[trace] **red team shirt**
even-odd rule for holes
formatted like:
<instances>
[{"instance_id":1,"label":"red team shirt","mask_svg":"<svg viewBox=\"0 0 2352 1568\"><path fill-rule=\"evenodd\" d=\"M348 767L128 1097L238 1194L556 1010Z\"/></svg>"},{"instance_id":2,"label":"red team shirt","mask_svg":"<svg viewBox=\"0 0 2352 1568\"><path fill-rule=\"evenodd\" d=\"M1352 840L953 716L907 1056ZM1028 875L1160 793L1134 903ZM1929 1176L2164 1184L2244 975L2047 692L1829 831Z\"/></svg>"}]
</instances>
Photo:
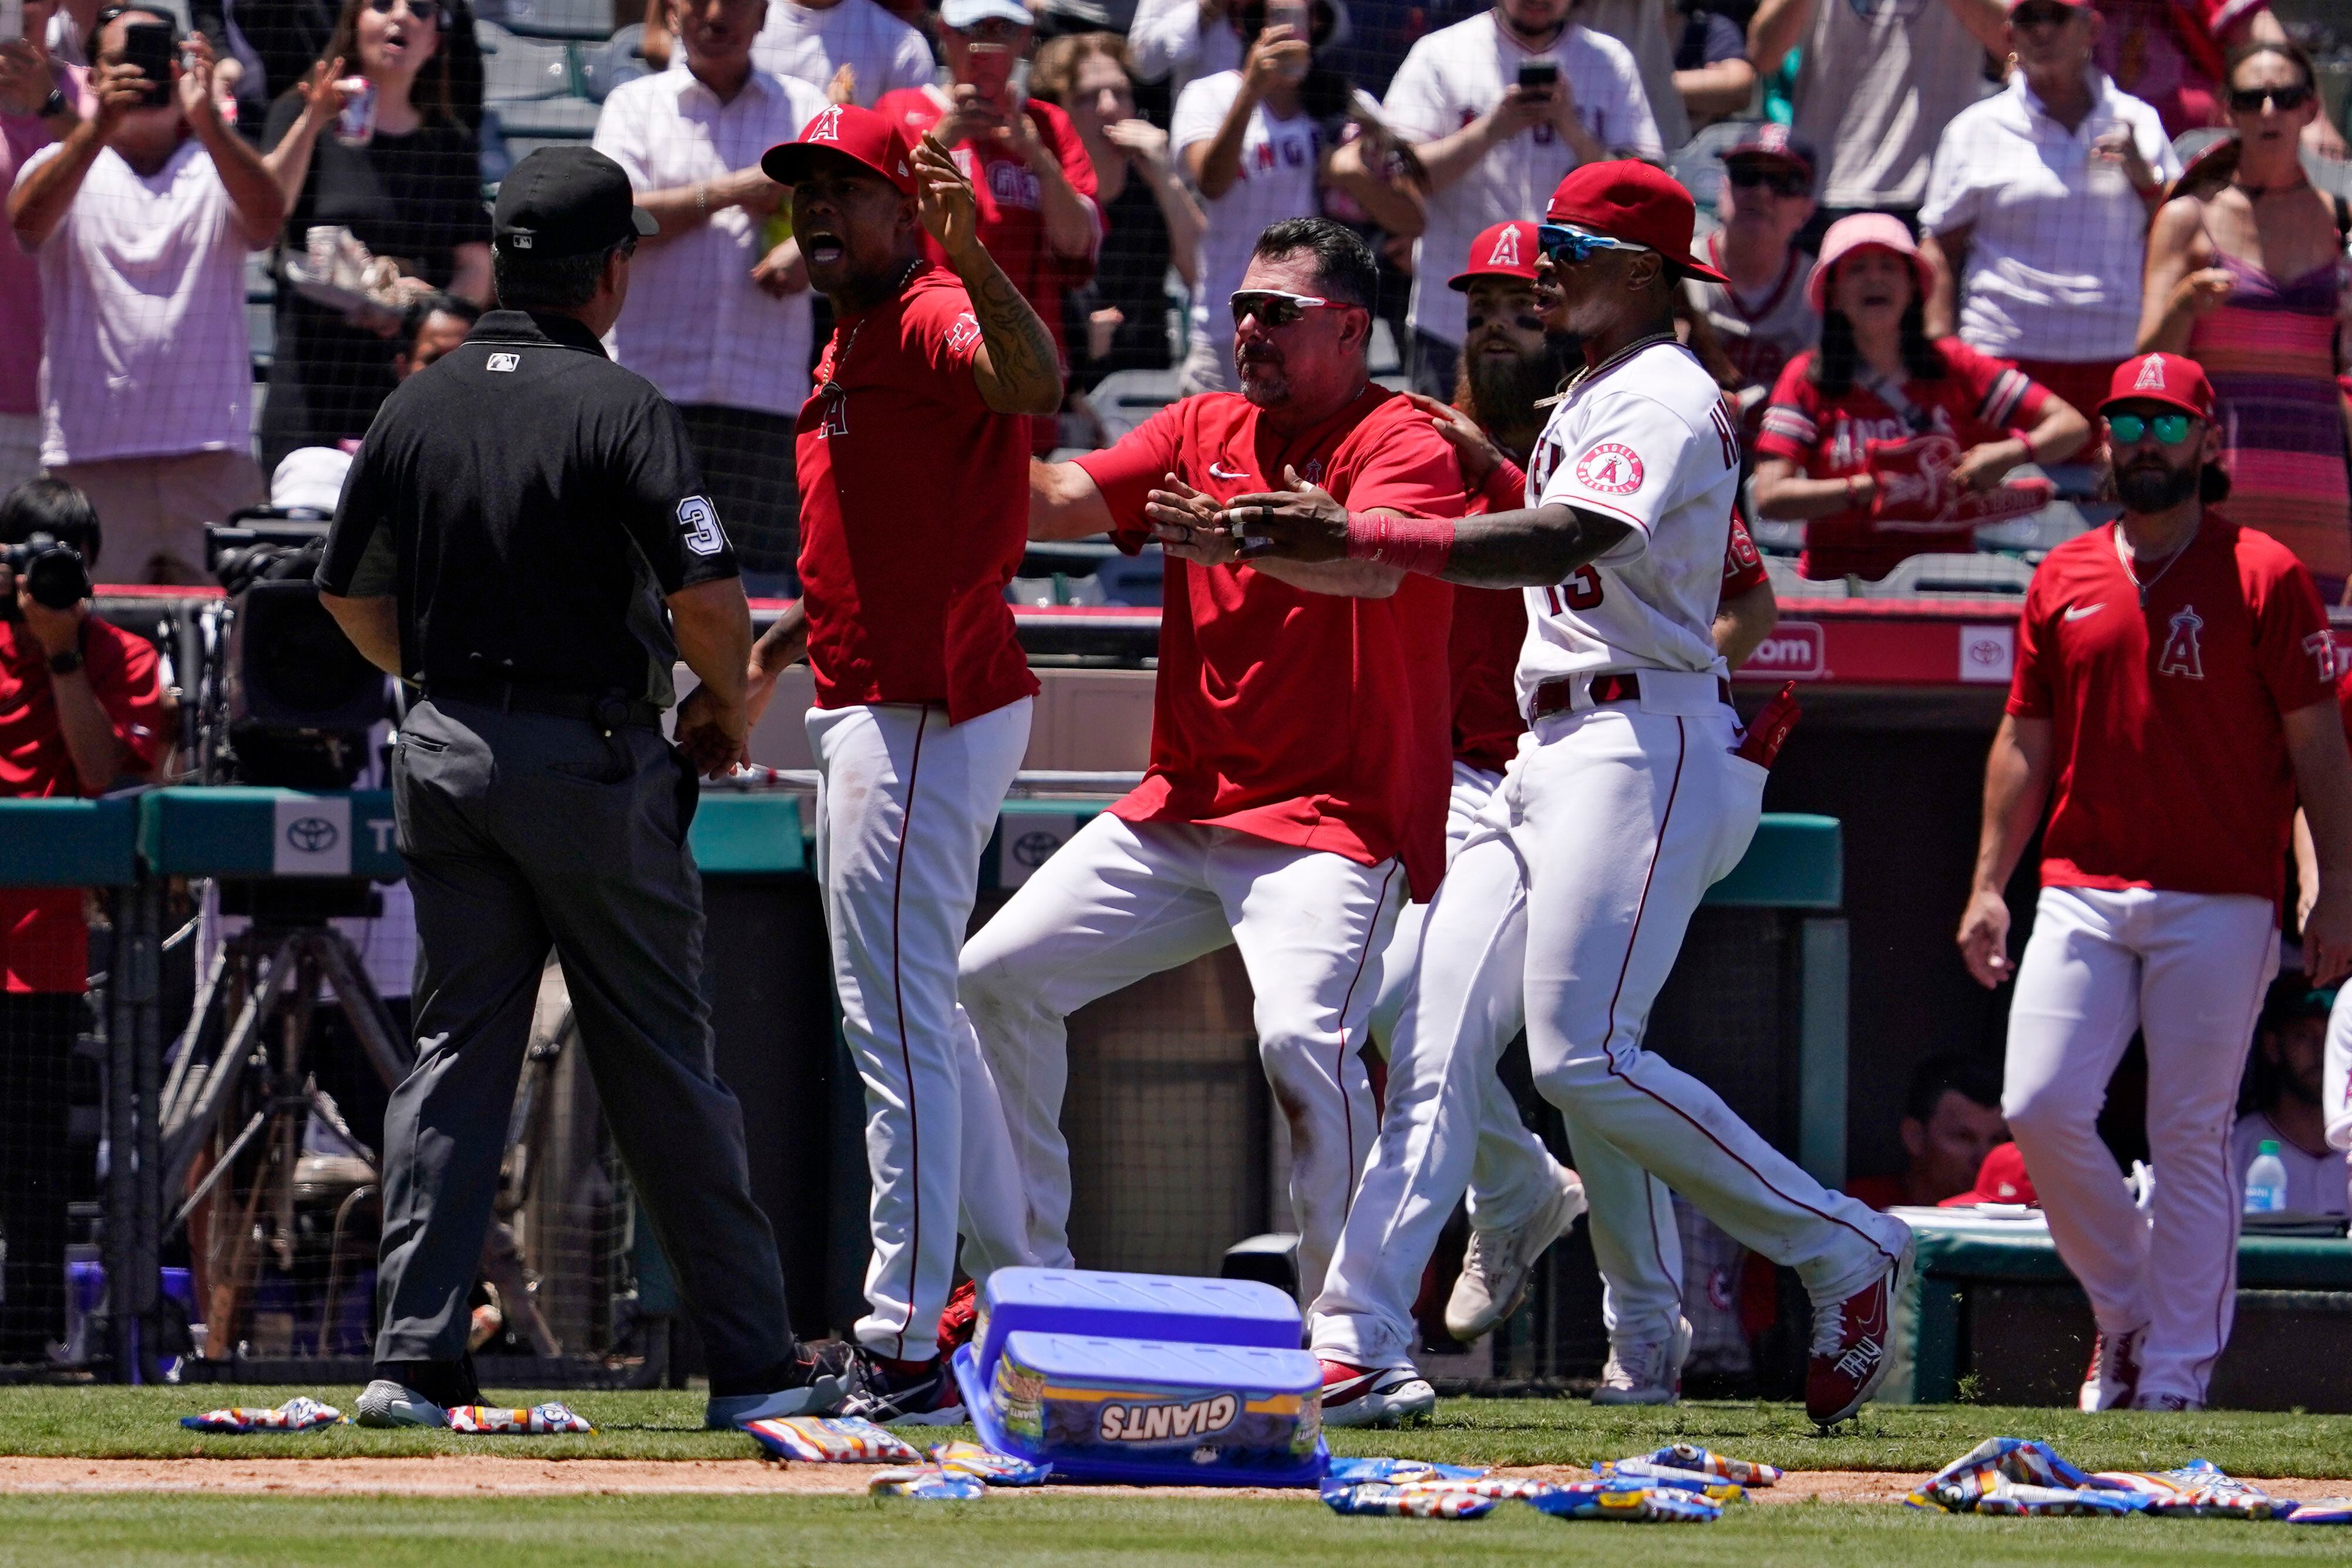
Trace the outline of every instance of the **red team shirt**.
<instances>
[{"instance_id":1,"label":"red team shirt","mask_svg":"<svg viewBox=\"0 0 2352 1568\"><path fill-rule=\"evenodd\" d=\"M2005 362L1982 354L1954 336L1935 342L1948 373L1940 381L1907 381L1899 391L1924 426L1916 428L1894 405L1858 383L1838 397L1826 397L1809 375L1816 355L1810 350L1790 361L1780 376L1754 447L1759 457L1786 459L1810 479L1838 479L1866 471L1866 443L1940 432L1956 439L1962 450L2037 423L2052 394ZM1866 506L1810 521L1799 572L1808 578L1832 578L1852 574L1875 581L1912 554L1973 550L1973 524L1948 531L1920 530L1881 531Z\"/></svg>"},{"instance_id":2,"label":"red team shirt","mask_svg":"<svg viewBox=\"0 0 2352 1568\"><path fill-rule=\"evenodd\" d=\"M1024 161L996 143L965 140L950 150L959 169L972 182L978 212L979 236L992 258L1045 322L1066 371L1068 363L1063 307L1064 290L1087 282L1095 275L1096 255L1066 258L1053 254L1045 234L1039 179ZM1034 130L1078 195L1093 205L1097 187L1092 163L1073 124L1059 107L1033 99L1023 105ZM900 128L911 149L945 117L947 110L933 88L895 89L877 100L874 110ZM1044 416L1033 420L1033 434L1043 442L1040 452L1054 447L1055 419ZM927 230L919 236L927 258L943 266L948 258ZM1097 211L1096 242L1098 247L1102 224Z\"/></svg>"},{"instance_id":3,"label":"red team shirt","mask_svg":"<svg viewBox=\"0 0 2352 1568\"><path fill-rule=\"evenodd\" d=\"M1300 590L1247 566L1209 567L1171 560L1166 579L1150 763L1142 784L1111 809L1127 821L1202 823L1368 864L1400 857L1417 895L1425 898L1442 875L1451 711L1446 663L1451 588L1433 578L1409 574L1388 599L1345 597ZM1465 502L1457 460L1432 424L1399 395L1374 385L1329 420L1289 437L1260 426L1258 411L1237 394L1202 394L1166 407L1111 447L1076 459L1101 489L1115 521L1113 541L1132 552L1148 538L1144 499L1169 471L1216 500L1273 489L1287 464L1353 509L1458 517Z\"/></svg>"},{"instance_id":4,"label":"red team shirt","mask_svg":"<svg viewBox=\"0 0 2352 1568\"><path fill-rule=\"evenodd\" d=\"M99 795L115 781L84 786L73 767L58 722L47 656L20 622L0 622L0 797L32 798ZM81 993L87 989L87 937L81 889L0 889L0 957L5 963L5 989L11 993ZM151 773L169 749L172 706L160 683L158 654L149 643L132 634L92 617L86 624L83 650L87 678L125 749L125 773Z\"/></svg>"},{"instance_id":5,"label":"red team shirt","mask_svg":"<svg viewBox=\"0 0 2352 1568\"><path fill-rule=\"evenodd\" d=\"M2116 554L2114 524L2094 530L2054 549L2037 570L2027 596L2008 712L2053 721L2056 799L2043 841L2042 885L2111 889L2153 888L2190 893L2280 898L2296 790L2280 716L2332 699L2333 656L2324 611L2313 579L2283 544L2208 510L2200 534L2151 584L2147 607Z\"/></svg>"},{"instance_id":6,"label":"red team shirt","mask_svg":"<svg viewBox=\"0 0 2352 1568\"><path fill-rule=\"evenodd\" d=\"M941 704L956 724L1037 692L1004 594L1026 544L1028 438L1024 422L989 410L971 374L982 339L963 286L946 270L924 263L897 298L840 322L814 375L818 385L799 414L796 442L802 536L800 560L818 707L828 709L871 703Z\"/></svg>"}]
</instances>

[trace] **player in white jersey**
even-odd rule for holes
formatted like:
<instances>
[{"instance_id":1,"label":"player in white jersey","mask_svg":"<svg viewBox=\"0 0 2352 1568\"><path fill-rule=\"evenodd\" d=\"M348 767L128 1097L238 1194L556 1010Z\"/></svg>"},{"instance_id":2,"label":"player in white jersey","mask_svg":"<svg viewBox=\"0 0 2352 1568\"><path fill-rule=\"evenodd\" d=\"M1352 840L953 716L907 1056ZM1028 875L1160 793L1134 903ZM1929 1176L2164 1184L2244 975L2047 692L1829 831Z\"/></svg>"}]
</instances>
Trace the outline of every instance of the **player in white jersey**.
<instances>
[{"instance_id":1,"label":"player in white jersey","mask_svg":"<svg viewBox=\"0 0 2352 1568\"><path fill-rule=\"evenodd\" d=\"M1523 1016L1538 1089L1563 1111L1573 1143L1605 1142L1669 1184L1738 1240L1800 1274L1815 1303L1806 1407L1825 1426L1854 1413L1885 1375L1892 1306L1912 1254L1909 1228L1821 1185L1744 1124L1712 1090L1642 1047L1646 1019L1702 893L1743 856L1759 815L1765 767L1746 758L1711 630L1738 467L1738 445L1712 381L1673 335L1670 299L1680 277L1707 275L1690 257L1692 199L1671 177L1634 161L1580 167L1555 191L1541 236L1557 300L1546 324L1581 338L1589 363L1558 404L1528 475L1525 510L1457 521L1353 517L1318 489L1234 498L1223 514L1244 552L1305 561L1363 557L1475 585L1535 584L1517 683L1532 736L1452 866L1424 923L1417 980L1393 1041L1390 1094L1434 1098L1433 1115L1385 1119L1312 1320L1317 1353L1345 1367L1409 1368L1413 1294L1438 1231L1468 1182L1485 1075Z\"/></svg>"}]
</instances>

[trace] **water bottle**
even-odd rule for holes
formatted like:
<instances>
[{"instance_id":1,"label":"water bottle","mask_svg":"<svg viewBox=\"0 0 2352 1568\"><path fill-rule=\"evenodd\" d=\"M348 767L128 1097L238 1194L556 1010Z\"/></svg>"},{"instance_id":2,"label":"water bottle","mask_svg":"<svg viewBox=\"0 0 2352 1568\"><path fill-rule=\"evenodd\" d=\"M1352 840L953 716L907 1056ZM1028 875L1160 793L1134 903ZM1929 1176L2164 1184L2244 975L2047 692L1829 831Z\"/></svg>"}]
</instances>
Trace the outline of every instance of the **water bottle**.
<instances>
[{"instance_id":1,"label":"water bottle","mask_svg":"<svg viewBox=\"0 0 2352 1568\"><path fill-rule=\"evenodd\" d=\"M2244 1213L2251 1215L2284 1213L2287 1207L2287 1172L2279 1153L2280 1145L2275 1140L2264 1140L2260 1143L2257 1155L2248 1167L2244 1196Z\"/></svg>"}]
</instances>

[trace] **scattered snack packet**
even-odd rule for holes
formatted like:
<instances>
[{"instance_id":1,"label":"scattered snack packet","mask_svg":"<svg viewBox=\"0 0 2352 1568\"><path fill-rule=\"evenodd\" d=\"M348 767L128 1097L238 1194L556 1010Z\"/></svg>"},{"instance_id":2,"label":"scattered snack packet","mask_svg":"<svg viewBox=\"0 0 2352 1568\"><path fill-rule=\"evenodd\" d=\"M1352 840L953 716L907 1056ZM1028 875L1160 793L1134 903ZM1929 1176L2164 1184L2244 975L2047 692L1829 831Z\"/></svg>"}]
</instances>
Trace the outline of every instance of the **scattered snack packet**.
<instances>
[{"instance_id":1,"label":"scattered snack packet","mask_svg":"<svg viewBox=\"0 0 2352 1568\"><path fill-rule=\"evenodd\" d=\"M2144 1505L2136 1498L2112 1491L2070 1488L2053 1488L2004 1479L1974 1501L1973 1512L2003 1516L2072 1516L2118 1515L2139 1511Z\"/></svg>"},{"instance_id":2,"label":"scattered snack packet","mask_svg":"<svg viewBox=\"0 0 2352 1568\"><path fill-rule=\"evenodd\" d=\"M886 1428L863 1417L771 1417L746 1423L741 1427L774 1456L783 1459L824 1463L876 1464L921 1464L923 1455Z\"/></svg>"},{"instance_id":3,"label":"scattered snack packet","mask_svg":"<svg viewBox=\"0 0 2352 1568\"><path fill-rule=\"evenodd\" d=\"M1467 1480L1486 1475L1482 1468L1442 1464L1430 1461L1388 1458L1334 1458L1330 1459L1325 1479L1325 1484L1353 1484L1364 1482L1395 1483L1444 1479Z\"/></svg>"},{"instance_id":4,"label":"scattered snack packet","mask_svg":"<svg viewBox=\"0 0 2352 1568\"><path fill-rule=\"evenodd\" d=\"M1552 1484L1529 1477L1481 1476L1466 1479L1442 1478L1423 1480L1408 1480L1393 1483L1401 1492L1464 1495L1504 1500L1530 1500Z\"/></svg>"},{"instance_id":5,"label":"scattered snack packet","mask_svg":"<svg viewBox=\"0 0 2352 1568\"><path fill-rule=\"evenodd\" d=\"M2243 1486L2234 1481L2210 1460L2199 1458L2173 1470L2158 1472L2096 1472L2088 1479L2091 1485L2152 1497L2168 1496L2219 1485Z\"/></svg>"},{"instance_id":6,"label":"scattered snack packet","mask_svg":"<svg viewBox=\"0 0 2352 1568\"><path fill-rule=\"evenodd\" d=\"M1607 1520L1633 1522L1707 1522L1721 1518L1722 1504L1702 1494L1622 1479L1552 1485L1527 1501L1540 1511L1561 1518Z\"/></svg>"},{"instance_id":7,"label":"scattered snack packet","mask_svg":"<svg viewBox=\"0 0 2352 1568\"><path fill-rule=\"evenodd\" d=\"M1906 1500L1912 1506L1957 1512L1970 1510L1979 1500L1993 1491L2005 1482L2063 1489L2105 1489L2087 1473L2060 1457L2047 1443L2013 1437L1991 1437L1932 1476Z\"/></svg>"},{"instance_id":8,"label":"scattered snack packet","mask_svg":"<svg viewBox=\"0 0 2352 1568\"><path fill-rule=\"evenodd\" d=\"M1780 1467L1718 1455L1696 1445L1679 1443L1657 1449L1646 1457L1648 1462L1682 1470L1700 1472L1748 1487L1769 1487L1784 1478L1785 1471Z\"/></svg>"},{"instance_id":9,"label":"scattered snack packet","mask_svg":"<svg viewBox=\"0 0 2352 1568\"><path fill-rule=\"evenodd\" d=\"M297 1396L274 1408L234 1406L216 1409L180 1418L184 1428L213 1433L232 1434L313 1430L344 1422L341 1410L306 1396Z\"/></svg>"},{"instance_id":10,"label":"scattered snack packet","mask_svg":"<svg viewBox=\"0 0 2352 1568\"><path fill-rule=\"evenodd\" d=\"M959 1440L933 1446L928 1455L935 1466L950 1473L975 1477L991 1486L1034 1486L1043 1484L1049 1477L1052 1467L993 1451L977 1443Z\"/></svg>"},{"instance_id":11,"label":"scattered snack packet","mask_svg":"<svg viewBox=\"0 0 2352 1568\"><path fill-rule=\"evenodd\" d=\"M2195 1488L2151 1499L2145 1504L2147 1511L2158 1515L2266 1520L2277 1514L2280 1503L2257 1488L2225 1478L2220 1484Z\"/></svg>"},{"instance_id":12,"label":"scattered snack packet","mask_svg":"<svg viewBox=\"0 0 2352 1568\"><path fill-rule=\"evenodd\" d=\"M1593 1467L1596 1476L1604 1479L1622 1479L1656 1487L1664 1487L1702 1493L1721 1503L1744 1500L1745 1490L1741 1485L1706 1472L1685 1469L1639 1458L1617 1461L1604 1461Z\"/></svg>"},{"instance_id":13,"label":"scattered snack packet","mask_svg":"<svg viewBox=\"0 0 2352 1568\"><path fill-rule=\"evenodd\" d=\"M527 1409L473 1405L454 1406L448 1410L449 1429L457 1433L499 1435L587 1434L594 1430L590 1423L560 1402L549 1402Z\"/></svg>"},{"instance_id":14,"label":"scattered snack packet","mask_svg":"<svg viewBox=\"0 0 2352 1568\"><path fill-rule=\"evenodd\" d=\"M1378 1481L1323 1485L1320 1495L1328 1506L1341 1515L1371 1515L1463 1521L1483 1518L1496 1507L1496 1499L1461 1491L1423 1489Z\"/></svg>"},{"instance_id":15,"label":"scattered snack packet","mask_svg":"<svg viewBox=\"0 0 2352 1568\"><path fill-rule=\"evenodd\" d=\"M952 1473L932 1465L879 1470L870 1479L867 1489L870 1494L900 1496L932 1500L968 1500L981 1498L986 1491L986 1483L977 1476Z\"/></svg>"},{"instance_id":16,"label":"scattered snack packet","mask_svg":"<svg viewBox=\"0 0 2352 1568\"><path fill-rule=\"evenodd\" d=\"M2352 1498L2330 1498L2290 1502L2280 1499L2273 1516L2293 1524L2352 1526Z\"/></svg>"}]
</instances>

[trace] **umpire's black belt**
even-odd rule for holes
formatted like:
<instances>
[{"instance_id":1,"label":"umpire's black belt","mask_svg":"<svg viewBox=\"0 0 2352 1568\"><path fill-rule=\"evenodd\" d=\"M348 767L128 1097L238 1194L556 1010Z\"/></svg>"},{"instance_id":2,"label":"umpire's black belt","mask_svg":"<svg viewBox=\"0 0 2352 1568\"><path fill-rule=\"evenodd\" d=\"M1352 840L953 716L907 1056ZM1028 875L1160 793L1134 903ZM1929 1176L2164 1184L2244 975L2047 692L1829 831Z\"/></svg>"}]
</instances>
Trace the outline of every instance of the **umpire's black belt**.
<instances>
[{"instance_id":1,"label":"umpire's black belt","mask_svg":"<svg viewBox=\"0 0 2352 1568\"><path fill-rule=\"evenodd\" d=\"M509 711L520 711L583 721L606 731L626 727L660 729L663 710L651 700L628 699L617 693L595 695L496 680L429 680L425 692L426 700L448 698Z\"/></svg>"}]
</instances>

